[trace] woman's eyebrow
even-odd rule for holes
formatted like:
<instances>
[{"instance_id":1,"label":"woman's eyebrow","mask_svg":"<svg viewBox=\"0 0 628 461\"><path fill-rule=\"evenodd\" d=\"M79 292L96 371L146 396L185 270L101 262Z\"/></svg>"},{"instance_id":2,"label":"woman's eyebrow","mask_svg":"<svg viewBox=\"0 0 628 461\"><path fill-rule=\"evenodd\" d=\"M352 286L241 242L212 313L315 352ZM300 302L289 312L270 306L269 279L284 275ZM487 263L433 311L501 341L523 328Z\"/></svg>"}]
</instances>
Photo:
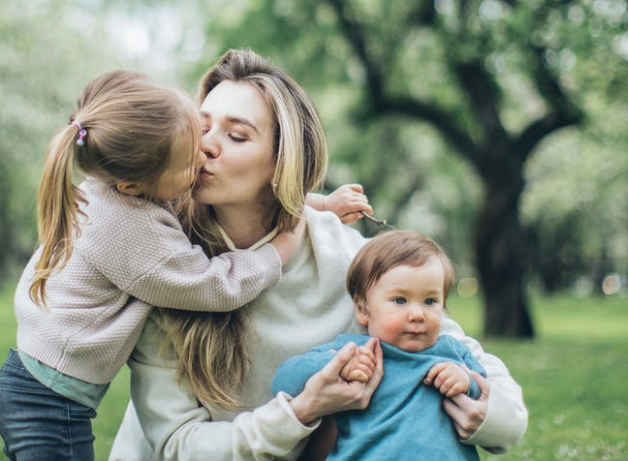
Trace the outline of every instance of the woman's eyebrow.
<instances>
[{"instance_id":1,"label":"woman's eyebrow","mask_svg":"<svg viewBox=\"0 0 628 461\"><path fill-rule=\"evenodd\" d=\"M234 124L242 124L247 126L254 130L257 134L259 131L255 125L251 122L248 120L244 118L233 116L227 116L226 118L227 122Z\"/></svg>"},{"instance_id":2,"label":"woman's eyebrow","mask_svg":"<svg viewBox=\"0 0 628 461\"><path fill-rule=\"evenodd\" d=\"M259 130L257 128L254 123L245 118L236 116L228 116L224 119L230 124L241 124L245 125L249 127L259 134ZM210 113L206 111L201 111L200 113L202 118L206 120L212 120L212 117Z\"/></svg>"}]
</instances>

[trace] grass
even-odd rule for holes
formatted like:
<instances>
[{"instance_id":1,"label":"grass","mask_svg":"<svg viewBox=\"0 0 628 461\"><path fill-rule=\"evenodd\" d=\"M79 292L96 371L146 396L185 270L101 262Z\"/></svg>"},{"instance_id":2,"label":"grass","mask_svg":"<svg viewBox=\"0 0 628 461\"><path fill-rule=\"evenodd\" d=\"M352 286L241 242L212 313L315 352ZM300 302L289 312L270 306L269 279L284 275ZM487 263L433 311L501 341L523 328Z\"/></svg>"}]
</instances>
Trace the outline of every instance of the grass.
<instances>
[{"instance_id":1,"label":"grass","mask_svg":"<svg viewBox=\"0 0 628 461\"><path fill-rule=\"evenodd\" d=\"M530 415L529 427L524 439L505 455L495 456L480 449L481 461L562 461L571 460L594 461L625 461L628 457L628 400L626 396L626 384L628 380L628 299L620 297L592 298L560 297L533 299L533 315L538 336L532 341L482 341L486 350L502 358L524 390L524 396ZM128 399L128 372L125 368L117 377L100 407L94 424L96 459L105 461ZM450 313L470 335L478 337L481 330L481 312L478 298L455 298L450 300ZM4 360L7 349L15 344L15 324L12 305L12 287L0 291L0 352ZM7 460L0 453L0 460Z\"/></svg>"}]
</instances>

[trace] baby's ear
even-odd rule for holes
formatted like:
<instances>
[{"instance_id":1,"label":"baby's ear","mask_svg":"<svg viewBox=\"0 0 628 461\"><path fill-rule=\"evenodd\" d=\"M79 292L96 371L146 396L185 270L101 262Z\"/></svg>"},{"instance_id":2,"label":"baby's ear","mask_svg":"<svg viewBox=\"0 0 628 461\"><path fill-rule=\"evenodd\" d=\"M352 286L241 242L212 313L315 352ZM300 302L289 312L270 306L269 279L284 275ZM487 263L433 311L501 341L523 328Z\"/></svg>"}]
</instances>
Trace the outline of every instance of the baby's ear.
<instances>
[{"instance_id":1,"label":"baby's ear","mask_svg":"<svg viewBox=\"0 0 628 461\"><path fill-rule=\"evenodd\" d=\"M354 298L354 302L355 312L356 318L359 324L366 327L368 324L369 314L367 309L365 300L361 299Z\"/></svg>"}]
</instances>

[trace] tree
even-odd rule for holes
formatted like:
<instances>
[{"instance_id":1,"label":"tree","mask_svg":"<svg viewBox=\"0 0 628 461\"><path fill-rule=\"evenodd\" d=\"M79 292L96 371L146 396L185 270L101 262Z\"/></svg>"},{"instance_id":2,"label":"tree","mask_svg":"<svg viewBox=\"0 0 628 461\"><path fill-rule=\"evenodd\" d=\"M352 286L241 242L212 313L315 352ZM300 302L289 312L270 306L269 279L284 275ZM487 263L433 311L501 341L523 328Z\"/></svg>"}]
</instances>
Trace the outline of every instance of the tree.
<instances>
[{"instance_id":1,"label":"tree","mask_svg":"<svg viewBox=\"0 0 628 461\"><path fill-rule=\"evenodd\" d=\"M36 2L8 2L3 5L3 13L0 19L0 95L3 109L0 113L0 280L22 268L25 260L30 256L36 244L35 208L38 183L47 144L55 132L68 122L76 100L86 83L100 73L127 65L129 60L122 49L117 47L123 37L113 38L108 24L116 19L116 32L120 32L121 15L113 10L108 10L107 2L89 2L83 5L61 0L48 0Z\"/></svg>"},{"instance_id":2,"label":"tree","mask_svg":"<svg viewBox=\"0 0 628 461\"><path fill-rule=\"evenodd\" d=\"M474 259L485 300L484 333L489 336L534 336L529 310L525 281L531 256L530 243L520 210L527 162L545 140L565 128L584 124L587 101L579 92L588 82L604 80L605 72L587 67L587 59L603 57L620 69L622 61L609 46L623 33L618 28L627 14L625 0L603 2L547 0L478 0L396 1L336 0L293 2L286 0L263 0L248 3L245 10L230 9L231 23L225 28L213 22L207 33L213 46L251 46L284 62L310 89L334 82L345 84L344 98L334 100L340 112L349 107L363 145L372 139L362 128L372 128L378 123L430 126L446 145L469 164L483 185L483 197L473 230ZM364 158L374 150L364 145L352 157L367 165L372 175L359 178L379 192L378 185L395 181L399 193L383 192L398 209L425 179L425 174L411 165L401 175L380 158ZM389 163L401 163L410 156L403 148L387 152ZM403 128L396 131L402 137Z\"/></svg>"}]
</instances>

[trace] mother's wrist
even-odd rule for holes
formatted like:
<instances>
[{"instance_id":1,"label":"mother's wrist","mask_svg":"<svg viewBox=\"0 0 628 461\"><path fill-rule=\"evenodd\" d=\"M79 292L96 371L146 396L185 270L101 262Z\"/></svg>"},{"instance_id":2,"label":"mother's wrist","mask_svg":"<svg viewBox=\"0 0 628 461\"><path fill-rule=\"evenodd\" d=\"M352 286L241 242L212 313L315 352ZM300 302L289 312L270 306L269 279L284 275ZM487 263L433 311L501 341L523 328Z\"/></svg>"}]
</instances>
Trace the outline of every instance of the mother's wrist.
<instances>
[{"instance_id":1,"label":"mother's wrist","mask_svg":"<svg viewBox=\"0 0 628 461\"><path fill-rule=\"evenodd\" d=\"M303 424L307 426L311 425L323 416L315 411L312 407L311 400L302 393L292 399L289 403L297 419Z\"/></svg>"}]
</instances>

